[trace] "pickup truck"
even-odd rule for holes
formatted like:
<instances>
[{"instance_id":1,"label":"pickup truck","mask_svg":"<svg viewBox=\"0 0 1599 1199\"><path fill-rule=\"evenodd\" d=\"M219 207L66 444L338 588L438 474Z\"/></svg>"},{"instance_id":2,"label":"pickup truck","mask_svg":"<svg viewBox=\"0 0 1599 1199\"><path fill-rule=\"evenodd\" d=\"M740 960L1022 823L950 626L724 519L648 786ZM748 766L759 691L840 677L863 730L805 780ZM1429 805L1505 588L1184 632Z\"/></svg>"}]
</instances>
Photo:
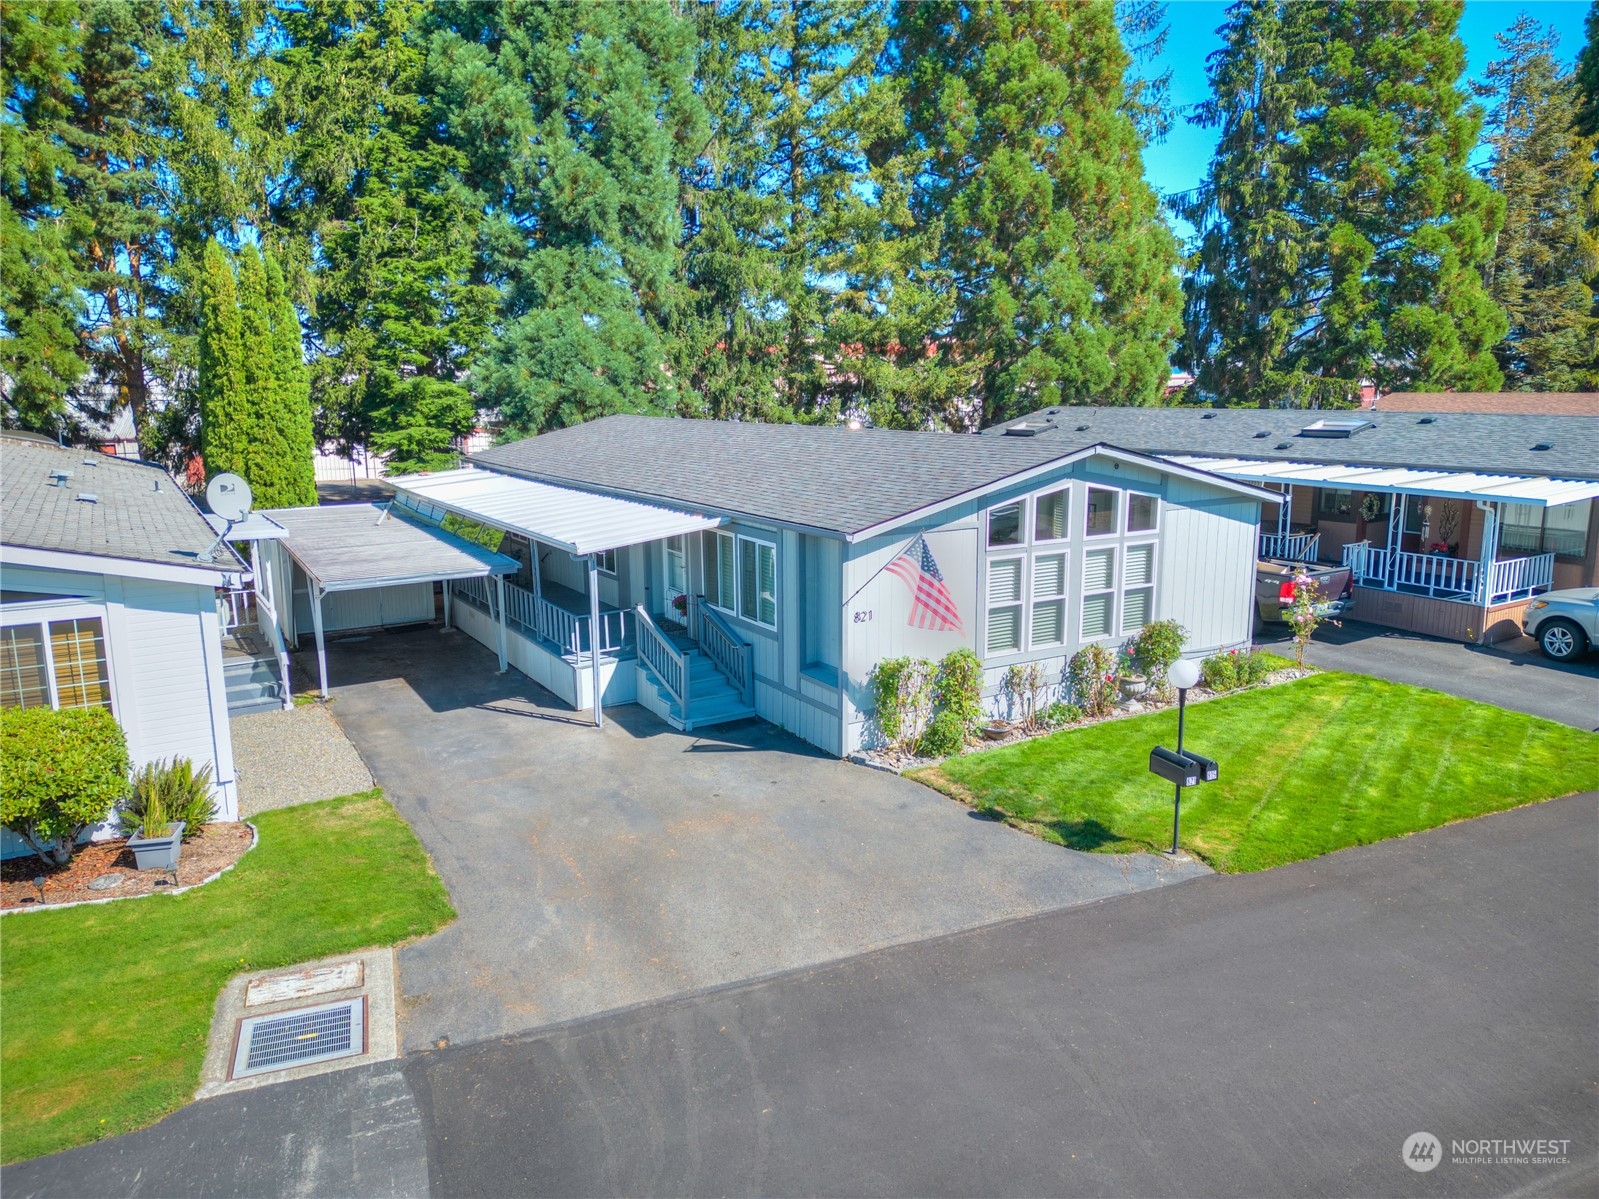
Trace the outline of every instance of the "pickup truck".
<instances>
[{"instance_id":1,"label":"pickup truck","mask_svg":"<svg viewBox=\"0 0 1599 1199\"><path fill-rule=\"evenodd\" d=\"M1272 559L1257 560L1255 598L1258 617L1263 622L1285 622L1287 609L1294 600L1296 574L1303 567L1318 599L1315 609L1318 615L1337 618L1353 607L1352 572L1346 567Z\"/></svg>"}]
</instances>

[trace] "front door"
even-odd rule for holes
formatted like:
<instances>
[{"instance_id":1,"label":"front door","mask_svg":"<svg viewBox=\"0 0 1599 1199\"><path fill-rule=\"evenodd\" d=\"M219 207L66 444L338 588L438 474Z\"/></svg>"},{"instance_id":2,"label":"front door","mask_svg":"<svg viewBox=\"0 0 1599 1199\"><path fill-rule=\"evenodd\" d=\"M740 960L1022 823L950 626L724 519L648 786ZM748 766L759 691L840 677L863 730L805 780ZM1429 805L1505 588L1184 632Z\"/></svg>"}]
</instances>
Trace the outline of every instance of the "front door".
<instances>
[{"instance_id":1,"label":"front door","mask_svg":"<svg viewBox=\"0 0 1599 1199\"><path fill-rule=\"evenodd\" d=\"M664 539L665 596L666 600L663 616L682 624L686 624L688 599L686 542L683 534Z\"/></svg>"}]
</instances>

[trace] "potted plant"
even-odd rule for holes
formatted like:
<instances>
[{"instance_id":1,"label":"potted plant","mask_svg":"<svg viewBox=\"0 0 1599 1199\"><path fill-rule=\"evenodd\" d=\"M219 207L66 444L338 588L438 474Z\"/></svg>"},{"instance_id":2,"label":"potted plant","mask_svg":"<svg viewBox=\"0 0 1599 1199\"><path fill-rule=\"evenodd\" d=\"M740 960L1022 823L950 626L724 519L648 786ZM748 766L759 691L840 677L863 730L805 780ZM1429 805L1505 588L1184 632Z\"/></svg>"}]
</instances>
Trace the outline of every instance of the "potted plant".
<instances>
[{"instance_id":1,"label":"potted plant","mask_svg":"<svg viewBox=\"0 0 1599 1199\"><path fill-rule=\"evenodd\" d=\"M672 597L670 602L673 609L680 617L686 618L688 607L688 596L685 594L677 594Z\"/></svg>"},{"instance_id":2,"label":"potted plant","mask_svg":"<svg viewBox=\"0 0 1599 1199\"><path fill-rule=\"evenodd\" d=\"M1016 727L1012 722L1000 719L994 719L983 725L980 730L983 737L988 740L1001 740L1010 735Z\"/></svg>"},{"instance_id":3,"label":"potted plant","mask_svg":"<svg viewBox=\"0 0 1599 1199\"><path fill-rule=\"evenodd\" d=\"M137 834L127 842L127 848L134 853L137 870L170 869L178 865L185 822L168 820L164 813L162 799L157 794L146 801L143 820Z\"/></svg>"}]
</instances>

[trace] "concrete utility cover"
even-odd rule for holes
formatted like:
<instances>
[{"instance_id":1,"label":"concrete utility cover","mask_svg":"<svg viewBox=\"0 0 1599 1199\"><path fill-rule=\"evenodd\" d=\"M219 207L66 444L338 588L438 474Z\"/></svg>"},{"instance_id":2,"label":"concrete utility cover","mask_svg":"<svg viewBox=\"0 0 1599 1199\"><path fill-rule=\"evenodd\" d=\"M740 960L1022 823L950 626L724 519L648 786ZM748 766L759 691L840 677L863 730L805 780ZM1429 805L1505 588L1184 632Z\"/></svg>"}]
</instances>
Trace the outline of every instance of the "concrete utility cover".
<instances>
[{"instance_id":1,"label":"concrete utility cover","mask_svg":"<svg viewBox=\"0 0 1599 1199\"><path fill-rule=\"evenodd\" d=\"M87 884L88 889L94 891L108 891L120 885L124 880L123 874L109 873L96 877Z\"/></svg>"},{"instance_id":2,"label":"concrete utility cover","mask_svg":"<svg viewBox=\"0 0 1599 1199\"><path fill-rule=\"evenodd\" d=\"M246 1006L253 1006L276 1003L343 990L357 988L363 984L363 969L361 961L350 961L294 972L267 976L251 979L247 985L245 1002Z\"/></svg>"}]
</instances>

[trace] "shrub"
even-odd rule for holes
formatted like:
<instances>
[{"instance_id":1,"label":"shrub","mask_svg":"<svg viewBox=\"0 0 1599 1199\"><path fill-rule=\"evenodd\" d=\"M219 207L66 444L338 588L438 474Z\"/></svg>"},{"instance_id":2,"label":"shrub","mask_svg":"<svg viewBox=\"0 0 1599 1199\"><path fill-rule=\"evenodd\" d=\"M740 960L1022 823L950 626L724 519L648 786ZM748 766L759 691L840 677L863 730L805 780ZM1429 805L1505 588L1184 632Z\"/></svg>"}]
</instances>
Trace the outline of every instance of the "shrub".
<instances>
[{"instance_id":1,"label":"shrub","mask_svg":"<svg viewBox=\"0 0 1599 1199\"><path fill-rule=\"evenodd\" d=\"M1062 701L1057 701L1047 707L1040 716L1040 720L1047 728L1056 729L1083 720L1083 712L1078 706Z\"/></svg>"},{"instance_id":2,"label":"shrub","mask_svg":"<svg viewBox=\"0 0 1599 1199\"><path fill-rule=\"evenodd\" d=\"M184 758L174 758L169 762L159 761L148 764L134 773L130 793L119 814L123 831L131 835L142 827L147 828L145 836L160 835L150 830L160 824L159 815L171 822L184 822L184 841L189 839L216 817L216 806L212 794L212 767L208 764L196 773L191 760ZM160 812L150 806L153 798Z\"/></svg>"},{"instance_id":3,"label":"shrub","mask_svg":"<svg viewBox=\"0 0 1599 1199\"><path fill-rule=\"evenodd\" d=\"M1024 726L1031 728L1036 726L1040 699L1046 686L1043 669L1037 662L1012 665L1006 672L1005 687L1012 697L1014 708Z\"/></svg>"},{"instance_id":4,"label":"shrub","mask_svg":"<svg viewBox=\"0 0 1599 1199\"><path fill-rule=\"evenodd\" d=\"M901 657L881 660L874 669L871 678L878 727L890 747L899 748L916 745L920 739L930 712L934 666L929 660Z\"/></svg>"},{"instance_id":5,"label":"shrub","mask_svg":"<svg viewBox=\"0 0 1599 1199\"><path fill-rule=\"evenodd\" d=\"M1187 638L1186 630L1176 620L1161 620L1147 625L1125 643L1123 650L1133 667L1146 678L1151 689L1163 690L1168 669L1178 660Z\"/></svg>"},{"instance_id":6,"label":"shrub","mask_svg":"<svg viewBox=\"0 0 1599 1199\"><path fill-rule=\"evenodd\" d=\"M1310 579L1304 567L1300 565L1293 578L1293 597L1284 617L1293 630L1297 664L1303 667L1305 650L1323 619L1315 610L1320 598L1320 589L1318 584Z\"/></svg>"},{"instance_id":7,"label":"shrub","mask_svg":"<svg viewBox=\"0 0 1599 1199\"><path fill-rule=\"evenodd\" d=\"M1243 651L1235 650L1206 658L1201 665L1201 683L1212 691L1223 692L1263 682L1271 674L1278 660L1272 655L1253 650Z\"/></svg>"},{"instance_id":8,"label":"shrub","mask_svg":"<svg viewBox=\"0 0 1599 1199\"><path fill-rule=\"evenodd\" d=\"M14 831L49 865L66 865L82 832L106 819L115 803L127 793L128 755L123 731L107 708L53 710L42 708L7 708L0 711L0 824Z\"/></svg>"},{"instance_id":9,"label":"shrub","mask_svg":"<svg viewBox=\"0 0 1599 1199\"><path fill-rule=\"evenodd\" d=\"M983 717L982 704L982 686L983 674L981 661L972 650L962 648L950 652L939 662L933 689L935 702L941 713L952 713L959 720L964 737L968 737Z\"/></svg>"},{"instance_id":10,"label":"shrub","mask_svg":"<svg viewBox=\"0 0 1599 1199\"><path fill-rule=\"evenodd\" d=\"M1108 715L1114 706L1117 690L1116 658L1100 644L1089 644L1073 655L1068 664L1067 673L1074 701L1087 716L1097 718Z\"/></svg>"},{"instance_id":11,"label":"shrub","mask_svg":"<svg viewBox=\"0 0 1599 1199\"><path fill-rule=\"evenodd\" d=\"M965 746L967 739L967 727L956 712L947 709L934 716L917 744L917 751L922 757L945 758L959 753Z\"/></svg>"}]
</instances>

